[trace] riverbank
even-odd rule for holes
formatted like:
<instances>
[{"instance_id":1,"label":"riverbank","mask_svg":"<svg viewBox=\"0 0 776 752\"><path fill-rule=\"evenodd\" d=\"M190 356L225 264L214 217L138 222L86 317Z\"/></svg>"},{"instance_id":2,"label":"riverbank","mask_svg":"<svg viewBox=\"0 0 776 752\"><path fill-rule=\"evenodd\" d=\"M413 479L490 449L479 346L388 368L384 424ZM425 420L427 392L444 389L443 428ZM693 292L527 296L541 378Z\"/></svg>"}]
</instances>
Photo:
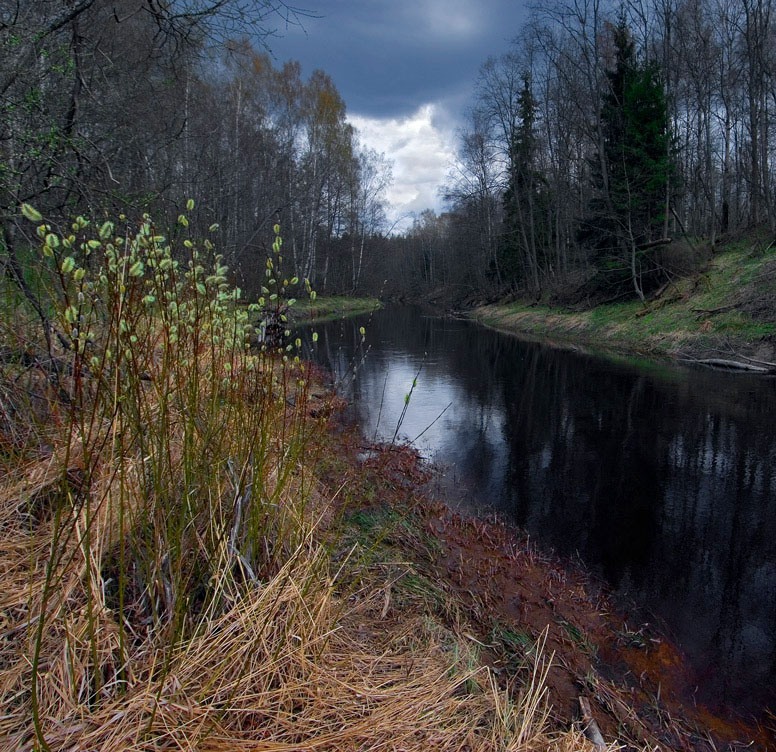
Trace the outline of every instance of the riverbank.
<instances>
[{"instance_id":1,"label":"riverbank","mask_svg":"<svg viewBox=\"0 0 776 752\"><path fill-rule=\"evenodd\" d=\"M487 665L480 652L487 637L475 638L468 606L435 575L433 556L442 542L425 523L436 517L420 498L424 478L417 457L405 450L361 447L354 431L335 428L339 403L307 367L253 355L238 368L223 369L224 359L202 359L160 393L158 369L137 385L150 410L173 419L134 424L124 415L122 429L79 415L71 431L62 430L57 399L33 368L14 401L36 387L44 421L3 423L0 486L0 565L4 586L0 599L0 680L4 711L0 721L3 749L99 750L196 749L208 752L307 749L360 752L367 749L569 752L587 748L577 728L549 721L544 669L552 659L539 640L524 644L509 673ZM188 405L191 423L173 405L193 382L198 399ZM209 410L208 383L218 392L217 411ZM5 362L3 385L10 388L9 372L20 368ZM239 390L229 389L229 378L238 379Z\"/></svg>"},{"instance_id":2,"label":"riverbank","mask_svg":"<svg viewBox=\"0 0 776 752\"><path fill-rule=\"evenodd\" d=\"M407 528L421 481L415 456L369 475L352 433L335 429L338 401L291 345L273 353L244 346L250 311L228 304L221 272L200 281L198 272L177 276L167 248L145 266L135 255L151 228L141 228L138 242L114 243L98 255L98 271L58 276L69 298L82 300L83 337L70 349L48 342L22 299L5 296L0 324L0 569L4 585L0 597L0 736L2 749L96 751L197 749L203 752L431 750L562 752L584 748L579 730L549 726L539 650L534 650L536 673L507 686L481 660L462 605L420 577L422 558L384 556L378 545L397 533L391 524L378 525L376 538L360 540L358 517L379 497L386 503L408 494L394 512ZM110 242L108 227L94 245ZM115 248L126 249L126 256L115 262ZM169 301L160 316L157 300ZM57 321L73 314L65 307Z\"/></svg>"},{"instance_id":3,"label":"riverbank","mask_svg":"<svg viewBox=\"0 0 776 752\"><path fill-rule=\"evenodd\" d=\"M280 750L442 750L546 752L587 748L580 731L595 719L604 739L598 749L712 749L706 739L759 741L768 731L714 720L673 697L667 674L652 672L659 656L674 671L683 663L661 637L631 624L586 575L545 555L499 523L462 519L429 495L424 467L409 449L364 445L357 431L340 423L341 403L324 385L324 377L301 359L301 341L274 350L249 348L251 311L234 305L219 261L207 277L192 243L190 271L179 275L172 248L158 246L147 221L131 237L106 222L87 244L92 260L69 257L49 271L60 292L49 300L57 323L78 323L51 340L21 296L4 295L0 329L0 623L0 739L13 750L201 750L205 752ZM73 242L42 231L46 252ZM626 660L634 640L647 665Z\"/></svg>"},{"instance_id":4,"label":"riverbank","mask_svg":"<svg viewBox=\"0 0 776 752\"><path fill-rule=\"evenodd\" d=\"M98 750L195 748L200 750L371 749L564 752L596 748L581 732L593 719L606 749L733 750L733 740L753 742L751 749L768 750L771 731L718 716L692 703L692 681L681 655L665 638L619 611L596 581L574 566L541 552L529 540L495 520L468 519L454 513L429 492L429 470L409 448L365 444L357 428L342 422L342 404L309 367L252 355L238 367L203 358L199 369L183 368L165 391L157 391L161 373L150 369L146 381L134 382L151 413L170 411L175 420L124 424L121 438L105 423L77 433L66 431L54 411L26 437L3 426L2 506L0 676L5 708L0 733L14 749L32 749L37 737L51 749ZM186 417L173 406L193 381L198 384ZM23 388L37 387L46 398L46 381L34 379ZM157 464L157 449L164 449L170 465ZM133 449L145 441L142 458Z\"/></svg>"},{"instance_id":5,"label":"riverbank","mask_svg":"<svg viewBox=\"0 0 776 752\"><path fill-rule=\"evenodd\" d=\"M313 320L319 322L373 312L383 306L377 298L367 297L354 298L342 296L316 296L314 300L307 298L297 300L289 312L291 320L295 323L302 323Z\"/></svg>"},{"instance_id":6,"label":"riverbank","mask_svg":"<svg viewBox=\"0 0 776 752\"><path fill-rule=\"evenodd\" d=\"M516 702L538 682L546 689L547 729L560 734L580 726L584 706L607 743L622 749L708 750L737 749L739 742L760 750L773 749L776 730L724 714L696 703L693 671L677 647L654 627L633 620L608 595L603 585L577 565L541 551L525 536L496 519L475 519L457 514L430 494L430 472L410 448L391 446L365 446L355 433L343 433L334 445L336 453L328 458L330 482L352 477L355 483L344 491L340 551L367 551L366 560L385 578L381 616L389 624L419 612L468 643L470 664L489 671Z\"/></svg>"},{"instance_id":7,"label":"riverbank","mask_svg":"<svg viewBox=\"0 0 776 752\"><path fill-rule=\"evenodd\" d=\"M726 361L745 369L760 367L771 370L776 359L776 250L772 244L761 240L745 240L729 245L713 256L705 270L683 278L676 278L645 304L635 300L613 302L586 309L575 310L520 302L479 307L468 314L480 323L501 330L552 341L562 346L583 347L604 352L697 362L713 365Z\"/></svg>"}]
</instances>

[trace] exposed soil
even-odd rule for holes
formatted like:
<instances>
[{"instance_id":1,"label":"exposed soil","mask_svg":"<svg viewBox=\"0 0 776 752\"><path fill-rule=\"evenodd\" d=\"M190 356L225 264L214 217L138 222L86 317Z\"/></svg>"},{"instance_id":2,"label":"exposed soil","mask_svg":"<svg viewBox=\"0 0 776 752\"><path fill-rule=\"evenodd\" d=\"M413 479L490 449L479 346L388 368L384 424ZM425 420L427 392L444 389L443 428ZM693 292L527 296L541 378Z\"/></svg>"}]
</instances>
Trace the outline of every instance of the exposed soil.
<instances>
[{"instance_id":1,"label":"exposed soil","mask_svg":"<svg viewBox=\"0 0 776 752\"><path fill-rule=\"evenodd\" d=\"M649 626L634 623L612 603L602 586L579 567L537 551L526 538L500 522L465 519L440 505L426 512L427 527L443 544L445 550L438 563L439 578L466 603L484 642L493 631L493 622L537 640L546 631L545 651L555 656L547 680L555 721L566 726L579 716L579 697L586 696L606 742L616 740L629 746L684 750L705 750L749 748L766 750L776 745L776 728L719 714L693 702L694 686L691 668L676 646ZM490 655L493 667L508 669L513 658L506 644L495 642Z\"/></svg>"},{"instance_id":2,"label":"exposed soil","mask_svg":"<svg viewBox=\"0 0 776 752\"><path fill-rule=\"evenodd\" d=\"M737 718L695 703L692 670L679 649L650 626L635 623L612 601L602 584L577 565L538 550L524 535L500 521L466 518L430 496L429 472L411 449L392 447L364 447L351 428L338 435L339 461L347 466L346 475L355 482L355 492L346 503L366 508L386 508L401 515L417 533L386 536L386 541L419 572L447 594L464 619L465 634L481 646L481 660L491 666L505 684L529 676L539 661L552 657L546 683L554 723L561 729L580 722L580 697L586 697L606 743L616 741L626 749L696 750L700 751L776 749L776 717L767 713L760 719ZM342 483L342 463L337 468L338 485Z\"/></svg>"}]
</instances>

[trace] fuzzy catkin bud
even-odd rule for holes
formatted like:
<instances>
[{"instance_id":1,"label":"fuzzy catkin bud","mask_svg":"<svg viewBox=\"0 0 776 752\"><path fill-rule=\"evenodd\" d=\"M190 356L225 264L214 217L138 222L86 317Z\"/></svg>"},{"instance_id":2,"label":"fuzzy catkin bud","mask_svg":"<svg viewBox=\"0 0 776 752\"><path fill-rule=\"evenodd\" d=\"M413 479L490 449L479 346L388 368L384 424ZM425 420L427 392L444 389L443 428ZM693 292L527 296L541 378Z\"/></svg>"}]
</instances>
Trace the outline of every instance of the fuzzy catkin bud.
<instances>
[{"instance_id":1,"label":"fuzzy catkin bud","mask_svg":"<svg viewBox=\"0 0 776 752\"><path fill-rule=\"evenodd\" d=\"M42 219L42 215L33 207L30 204L24 203L21 206L21 211L24 217L28 220L32 222L40 222Z\"/></svg>"}]
</instances>

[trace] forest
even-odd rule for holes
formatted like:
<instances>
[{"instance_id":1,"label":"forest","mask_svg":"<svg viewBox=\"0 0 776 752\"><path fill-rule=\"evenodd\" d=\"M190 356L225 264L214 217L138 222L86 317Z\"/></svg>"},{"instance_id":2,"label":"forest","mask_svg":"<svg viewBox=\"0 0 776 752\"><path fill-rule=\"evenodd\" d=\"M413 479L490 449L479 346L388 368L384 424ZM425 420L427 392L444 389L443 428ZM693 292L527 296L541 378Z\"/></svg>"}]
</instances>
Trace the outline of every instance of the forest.
<instances>
[{"instance_id":1,"label":"forest","mask_svg":"<svg viewBox=\"0 0 776 752\"><path fill-rule=\"evenodd\" d=\"M449 291L454 300L481 300L513 295L562 303L588 304L630 295L642 298L672 278L698 269L723 240L753 229L774 232L773 128L776 111L776 53L773 5L769 0L630 0L622 4L603 0L551 0L536 8L506 54L487 60L480 70L475 98L459 146L459 160L444 190L450 209L440 216L425 213L408 236L402 278L415 280L420 288Z\"/></svg>"},{"instance_id":2,"label":"forest","mask_svg":"<svg viewBox=\"0 0 776 752\"><path fill-rule=\"evenodd\" d=\"M261 278L274 223L280 222L291 262L300 277L311 279L322 290L348 291L359 288L366 239L379 233L383 216L379 196L391 173L383 158L359 145L357 135L346 121L346 106L328 74L318 70L305 77L295 61L277 65L271 57L269 39L274 29L286 23L302 23L304 18L283 3L254 0L190 0L170 3L153 0L44 0L33 2L2 3L0 87L0 218L5 269L23 285L26 248L30 245L18 207L29 203L54 223L83 214L103 220L123 214L136 221L147 211L161 228L172 226L190 199L200 210L189 217L192 232L202 238L213 225L219 226L210 236L241 287L254 293Z\"/></svg>"},{"instance_id":3,"label":"forest","mask_svg":"<svg viewBox=\"0 0 776 752\"><path fill-rule=\"evenodd\" d=\"M76 0L4 3L0 28L3 57L0 84L0 218L4 271L31 295L25 254L30 245L18 207L30 203L54 223L85 213L98 218L149 213L161 226L171 226L190 198L198 209L188 217L195 235L214 229L213 240L237 284L251 297L260 289L272 226L280 225L291 270L324 294L369 294L396 299L434 299L457 305L514 296L566 303L592 303L629 296L644 298L673 277L697 269L724 237L753 228L775 229L772 129L776 112L776 50L772 0L549 0L533 10L506 53L483 62L449 179L440 189L448 210L423 212L403 234L392 233L386 220L385 191L392 179L389 159L361 145L334 81L320 69L305 75L297 62L276 63L271 56L272 31L284 23L303 23L305 18L284 4L245 0Z\"/></svg>"}]
</instances>

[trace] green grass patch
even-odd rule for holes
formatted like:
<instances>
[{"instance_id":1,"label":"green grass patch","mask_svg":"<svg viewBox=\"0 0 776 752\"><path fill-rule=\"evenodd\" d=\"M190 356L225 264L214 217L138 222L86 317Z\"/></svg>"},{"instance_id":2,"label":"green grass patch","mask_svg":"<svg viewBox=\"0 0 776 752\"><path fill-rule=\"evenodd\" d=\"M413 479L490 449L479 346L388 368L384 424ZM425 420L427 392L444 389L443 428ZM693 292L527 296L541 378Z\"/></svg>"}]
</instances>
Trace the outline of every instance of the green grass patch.
<instances>
[{"instance_id":1,"label":"green grass patch","mask_svg":"<svg viewBox=\"0 0 776 752\"><path fill-rule=\"evenodd\" d=\"M371 312L380 308L382 304L378 299L370 297L357 297L332 296L328 297L317 297L313 300L306 299L297 301L291 311L291 318L294 322L299 323L309 320L320 321L352 316Z\"/></svg>"},{"instance_id":2,"label":"green grass patch","mask_svg":"<svg viewBox=\"0 0 776 752\"><path fill-rule=\"evenodd\" d=\"M724 337L740 344L753 343L776 333L776 326L768 315L769 300L776 290L776 277L770 270L776 257L776 249L762 242L749 240L735 242L715 255L707 269L691 278L677 279L656 299L648 301L646 307L638 300L618 301L582 311L571 311L515 302L500 306L486 306L473 315L480 322L495 328L520 332L531 336L584 345L593 350L603 349L606 353L632 353L655 357L673 356L686 349L712 347ZM747 312L747 301L755 301L759 312L757 320Z\"/></svg>"},{"instance_id":3,"label":"green grass patch","mask_svg":"<svg viewBox=\"0 0 776 752\"><path fill-rule=\"evenodd\" d=\"M383 506L357 510L345 518L345 524L354 531L359 542L366 544L372 544L378 540L382 540L388 532L406 525L406 521L395 511L387 507Z\"/></svg>"},{"instance_id":4,"label":"green grass patch","mask_svg":"<svg viewBox=\"0 0 776 752\"><path fill-rule=\"evenodd\" d=\"M432 580L427 577L415 572L409 572L397 581L395 588L401 600L404 595L404 599L415 601L419 600L427 606L431 606L435 610L443 608L447 600L447 597L443 590L436 585Z\"/></svg>"}]
</instances>

